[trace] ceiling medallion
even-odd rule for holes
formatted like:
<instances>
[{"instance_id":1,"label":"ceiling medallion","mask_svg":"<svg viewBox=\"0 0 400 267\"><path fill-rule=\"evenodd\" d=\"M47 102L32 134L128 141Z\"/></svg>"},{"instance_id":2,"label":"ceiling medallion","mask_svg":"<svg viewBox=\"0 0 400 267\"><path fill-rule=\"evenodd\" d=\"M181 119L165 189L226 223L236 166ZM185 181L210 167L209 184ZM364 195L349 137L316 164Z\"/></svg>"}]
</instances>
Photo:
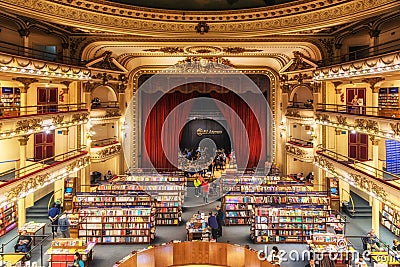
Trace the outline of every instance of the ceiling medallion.
<instances>
[{"instance_id":1,"label":"ceiling medallion","mask_svg":"<svg viewBox=\"0 0 400 267\"><path fill-rule=\"evenodd\" d=\"M210 46L191 46L193 47L189 47L185 48L185 52L189 54L202 54L213 55L217 55L222 53L222 49L218 47Z\"/></svg>"},{"instance_id":2,"label":"ceiling medallion","mask_svg":"<svg viewBox=\"0 0 400 267\"><path fill-rule=\"evenodd\" d=\"M159 48L155 48L145 49L142 51L149 52L160 52L168 54L173 54L182 53L184 52L183 48L177 47L163 47Z\"/></svg>"},{"instance_id":3,"label":"ceiling medallion","mask_svg":"<svg viewBox=\"0 0 400 267\"><path fill-rule=\"evenodd\" d=\"M235 54L239 54L249 52L260 52L264 50L256 49L248 49L241 47L227 47L223 48L223 50L224 53Z\"/></svg>"}]
</instances>

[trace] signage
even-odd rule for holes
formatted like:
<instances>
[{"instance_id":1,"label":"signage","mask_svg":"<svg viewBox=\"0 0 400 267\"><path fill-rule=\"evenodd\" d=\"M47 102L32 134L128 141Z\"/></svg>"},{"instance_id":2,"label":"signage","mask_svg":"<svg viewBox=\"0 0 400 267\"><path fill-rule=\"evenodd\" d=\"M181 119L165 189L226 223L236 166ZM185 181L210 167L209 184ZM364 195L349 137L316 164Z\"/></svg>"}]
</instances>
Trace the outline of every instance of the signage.
<instances>
[{"instance_id":1,"label":"signage","mask_svg":"<svg viewBox=\"0 0 400 267\"><path fill-rule=\"evenodd\" d=\"M210 135L218 135L222 134L222 131L220 130L208 130L206 129L198 128L196 132L197 136Z\"/></svg>"}]
</instances>

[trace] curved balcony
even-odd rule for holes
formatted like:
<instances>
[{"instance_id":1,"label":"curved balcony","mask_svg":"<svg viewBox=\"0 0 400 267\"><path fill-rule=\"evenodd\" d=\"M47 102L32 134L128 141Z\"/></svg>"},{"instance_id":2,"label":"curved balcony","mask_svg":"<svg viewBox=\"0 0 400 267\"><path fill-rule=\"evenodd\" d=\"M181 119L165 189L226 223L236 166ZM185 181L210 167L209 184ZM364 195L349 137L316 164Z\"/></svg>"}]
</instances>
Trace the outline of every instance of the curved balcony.
<instances>
[{"instance_id":1,"label":"curved balcony","mask_svg":"<svg viewBox=\"0 0 400 267\"><path fill-rule=\"evenodd\" d=\"M314 154L313 144L312 142L294 138L291 138L286 144L285 148L287 153L291 156L303 162L309 162L309 163L313 162Z\"/></svg>"},{"instance_id":2,"label":"curved balcony","mask_svg":"<svg viewBox=\"0 0 400 267\"><path fill-rule=\"evenodd\" d=\"M362 162L337 153L337 152L320 147L314 158L314 164L332 175L341 179L353 186L367 193L371 196L381 201L394 203L392 204L399 207L400 199L399 195L400 189L400 176L378 169L373 167L371 162Z\"/></svg>"},{"instance_id":3,"label":"curved balcony","mask_svg":"<svg viewBox=\"0 0 400 267\"><path fill-rule=\"evenodd\" d=\"M0 188L0 201L6 203L20 198L57 180L68 176L87 166L90 162L88 152L84 149L87 147L83 147L64 153L56 155L50 158L33 162L28 162L26 167L10 170L0 173L0 177L2 177Z\"/></svg>"},{"instance_id":4,"label":"curved balcony","mask_svg":"<svg viewBox=\"0 0 400 267\"><path fill-rule=\"evenodd\" d=\"M91 106L90 118L92 124L101 124L113 122L121 117L121 112L119 108L119 102L117 101L108 101L110 102L106 102L92 103Z\"/></svg>"},{"instance_id":5,"label":"curved balcony","mask_svg":"<svg viewBox=\"0 0 400 267\"><path fill-rule=\"evenodd\" d=\"M108 139L93 140L91 144L90 157L92 162L103 162L110 159L114 157L120 153L122 148L120 142L115 138L106 138Z\"/></svg>"},{"instance_id":6,"label":"curved balcony","mask_svg":"<svg viewBox=\"0 0 400 267\"><path fill-rule=\"evenodd\" d=\"M314 114L313 107L312 103L308 102L296 102L290 101L285 115L287 118L295 122L297 122L303 124L310 124L314 123Z\"/></svg>"},{"instance_id":7,"label":"curved balcony","mask_svg":"<svg viewBox=\"0 0 400 267\"><path fill-rule=\"evenodd\" d=\"M86 123L88 120L89 113L85 107L85 103L79 103L77 104L42 105L21 107L1 107L0 111L3 115L0 119L0 139L5 139L32 134L56 129L65 128Z\"/></svg>"}]
</instances>

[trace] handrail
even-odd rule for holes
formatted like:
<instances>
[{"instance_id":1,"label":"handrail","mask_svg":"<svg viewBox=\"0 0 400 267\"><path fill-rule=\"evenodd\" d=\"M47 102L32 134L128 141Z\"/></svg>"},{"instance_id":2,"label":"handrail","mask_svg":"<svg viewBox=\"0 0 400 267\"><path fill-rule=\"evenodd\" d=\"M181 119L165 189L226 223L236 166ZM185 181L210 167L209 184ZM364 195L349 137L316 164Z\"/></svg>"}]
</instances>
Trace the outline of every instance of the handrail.
<instances>
[{"instance_id":1,"label":"handrail","mask_svg":"<svg viewBox=\"0 0 400 267\"><path fill-rule=\"evenodd\" d=\"M349 195L349 198L352 204L352 208L351 213L353 217L355 213L355 206L354 201L350 193L350 192L343 188L342 189L342 193L345 192Z\"/></svg>"},{"instance_id":2,"label":"handrail","mask_svg":"<svg viewBox=\"0 0 400 267\"><path fill-rule=\"evenodd\" d=\"M119 101L109 101L105 102L92 102L91 105L91 109L95 109L112 108L119 108Z\"/></svg>"},{"instance_id":3,"label":"handrail","mask_svg":"<svg viewBox=\"0 0 400 267\"><path fill-rule=\"evenodd\" d=\"M390 173L386 171L375 168L360 161L340 154L334 151L324 148L323 149L319 144L318 148L321 150L316 151L317 154L325 156L332 159L339 163L354 169L370 177L375 180L377 180L397 190L400 190L400 187L399 187L387 181L382 177L387 176L392 177L391 181L392 180L396 180L400 179L400 176ZM375 173L371 173L371 169L373 172Z\"/></svg>"},{"instance_id":4,"label":"handrail","mask_svg":"<svg viewBox=\"0 0 400 267\"><path fill-rule=\"evenodd\" d=\"M354 51L343 55L332 57L326 58L317 62L318 68L329 66L337 64L345 63L358 60L381 55L388 53L399 51L400 39L395 39L397 40L393 40L374 46L372 46Z\"/></svg>"},{"instance_id":5,"label":"handrail","mask_svg":"<svg viewBox=\"0 0 400 267\"><path fill-rule=\"evenodd\" d=\"M19 45L12 43L4 41L0 41L0 52L9 54L14 55L37 59L47 61L56 62L64 64L82 66L84 66L86 62L83 61L79 58L70 57L55 53L50 52Z\"/></svg>"},{"instance_id":6,"label":"handrail","mask_svg":"<svg viewBox=\"0 0 400 267\"><path fill-rule=\"evenodd\" d=\"M301 102L289 101L288 104L289 104L287 108L292 108L309 109L313 109L313 103L311 102Z\"/></svg>"},{"instance_id":7,"label":"handrail","mask_svg":"<svg viewBox=\"0 0 400 267\"><path fill-rule=\"evenodd\" d=\"M113 136L115 137L102 139L96 140L92 140L91 147L100 147L110 145L116 143L118 143L118 140L116 136Z\"/></svg>"},{"instance_id":8,"label":"handrail","mask_svg":"<svg viewBox=\"0 0 400 267\"><path fill-rule=\"evenodd\" d=\"M33 172L34 171L38 169L38 168L41 169L47 166L51 166L55 164L57 158L62 157L60 158L62 159L58 161L63 161L70 158L78 155L83 152L87 153L88 152L84 150L87 146L83 146L80 148L78 148L71 151L56 155L52 157L46 158L29 165L22 168L16 169L11 169L0 173L0 177L9 174L16 173L14 172L24 173L24 176L29 175L31 170ZM21 179L23 176L16 179L15 178L7 182L0 185L0 188L14 181ZM53 163L49 164L46 164L46 161L49 161L50 159Z\"/></svg>"},{"instance_id":9,"label":"handrail","mask_svg":"<svg viewBox=\"0 0 400 267\"><path fill-rule=\"evenodd\" d=\"M313 146L313 145L312 141L310 141L294 138L290 137L288 141L288 143L295 145L296 145L306 148L312 148Z\"/></svg>"},{"instance_id":10,"label":"handrail","mask_svg":"<svg viewBox=\"0 0 400 267\"><path fill-rule=\"evenodd\" d=\"M0 106L0 118L4 118L17 116L19 117L31 115L45 114L54 113L74 111L82 110L86 110L86 103L76 103L74 104L48 104L29 106ZM6 113L9 112L9 114Z\"/></svg>"},{"instance_id":11,"label":"handrail","mask_svg":"<svg viewBox=\"0 0 400 267\"><path fill-rule=\"evenodd\" d=\"M331 112L342 113L355 114L369 116L375 116L393 118L400 117L400 107L386 107L362 106L348 105L344 104L340 105L336 104L331 104L317 103L317 111L324 112Z\"/></svg>"}]
</instances>

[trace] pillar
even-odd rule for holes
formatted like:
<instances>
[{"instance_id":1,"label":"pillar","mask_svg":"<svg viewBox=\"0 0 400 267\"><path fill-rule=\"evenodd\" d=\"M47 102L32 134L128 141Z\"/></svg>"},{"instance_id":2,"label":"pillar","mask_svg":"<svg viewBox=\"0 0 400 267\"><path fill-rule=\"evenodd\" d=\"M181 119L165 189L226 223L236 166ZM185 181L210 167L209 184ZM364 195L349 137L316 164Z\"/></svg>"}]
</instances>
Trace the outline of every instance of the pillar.
<instances>
[{"instance_id":1,"label":"pillar","mask_svg":"<svg viewBox=\"0 0 400 267\"><path fill-rule=\"evenodd\" d=\"M80 181L80 192L90 192L90 170L88 165L87 167L78 171L79 175L78 177Z\"/></svg>"},{"instance_id":2,"label":"pillar","mask_svg":"<svg viewBox=\"0 0 400 267\"><path fill-rule=\"evenodd\" d=\"M342 91L341 88L337 88L343 83L340 81L335 81L333 82L332 82L335 88L335 96L336 94L335 103L337 105L341 105L341 101L340 99Z\"/></svg>"},{"instance_id":3,"label":"pillar","mask_svg":"<svg viewBox=\"0 0 400 267\"><path fill-rule=\"evenodd\" d=\"M29 141L29 136L23 136L19 138L18 137L19 145L19 160L20 158L19 165L20 169L18 173L17 172L18 177L23 176L25 173L27 171L22 168L26 167L26 154L27 148L26 150L28 139Z\"/></svg>"},{"instance_id":4,"label":"pillar","mask_svg":"<svg viewBox=\"0 0 400 267\"><path fill-rule=\"evenodd\" d=\"M70 103L69 100L69 87L72 82L70 81L63 81L60 83L66 86L65 88L62 88L62 98L59 102L62 104L68 105Z\"/></svg>"},{"instance_id":5,"label":"pillar","mask_svg":"<svg viewBox=\"0 0 400 267\"><path fill-rule=\"evenodd\" d=\"M21 38L21 45L26 48L30 47L29 46L29 38L30 30L26 28L24 29L19 29L18 32ZM29 51L28 49L24 49L24 54L25 56L29 56Z\"/></svg>"},{"instance_id":6,"label":"pillar","mask_svg":"<svg viewBox=\"0 0 400 267\"><path fill-rule=\"evenodd\" d=\"M339 180L339 190L340 202L349 202L350 200L350 185L346 182L341 179L337 179Z\"/></svg>"},{"instance_id":7,"label":"pillar","mask_svg":"<svg viewBox=\"0 0 400 267\"><path fill-rule=\"evenodd\" d=\"M373 198L372 203L372 223L371 228L375 230L375 233L379 239L380 229L380 201L375 198Z\"/></svg>"},{"instance_id":8,"label":"pillar","mask_svg":"<svg viewBox=\"0 0 400 267\"><path fill-rule=\"evenodd\" d=\"M17 202L18 221L18 228L22 227L26 222L26 214L25 201L25 197L23 198L19 198Z\"/></svg>"},{"instance_id":9,"label":"pillar","mask_svg":"<svg viewBox=\"0 0 400 267\"><path fill-rule=\"evenodd\" d=\"M379 170L379 143L380 139L373 136L371 136L370 139L372 143L373 155L372 154L373 163L373 167L377 170ZM382 178L381 177L381 172L377 171L372 175Z\"/></svg>"},{"instance_id":10,"label":"pillar","mask_svg":"<svg viewBox=\"0 0 400 267\"><path fill-rule=\"evenodd\" d=\"M60 180L56 180L53 185L54 187L54 201L58 200L59 198L62 202L63 201L64 191L64 179L58 179Z\"/></svg>"},{"instance_id":11,"label":"pillar","mask_svg":"<svg viewBox=\"0 0 400 267\"><path fill-rule=\"evenodd\" d=\"M27 106L27 92L29 88L32 83L38 82L38 80L33 78L19 77L12 79L23 84L23 86L21 89L20 94L20 115L24 115L31 114L36 112L36 110L28 110L25 108L23 108Z\"/></svg>"},{"instance_id":12,"label":"pillar","mask_svg":"<svg viewBox=\"0 0 400 267\"><path fill-rule=\"evenodd\" d=\"M334 63L340 63L341 59L341 57L340 59L341 53L342 43L337 43L333 46L335 47L334 52L333 64Z\"/></svg>"},{"instance_id":13,"label":"pillar","mask_svg":"<svg viewBox=\"0 0 400 267\"><path fill-rule=\"evenodd\" d=\"M367 115L375 115L375 116L379 115L378 106L379 86L377 86L377 83L382 81L385 80L383 77L372 77L374 78L369 78L363 79L363 82L368 83L369 83L370 87L372 91L372 109L366 109Z\"/></svg>"},{"instance_id":14,"label":"pillar","mask_svg":"<svg viewBox=\"0 0 400 267\"><path fill-rule=\"evenodd\" d=\"M371 56L375 54L376 46L379 45L379 40L380 30L376 29L370 29L369 33L370 37L369 48L370 46L370 50L369 56Z\"/></svg>"}]
</instances>

